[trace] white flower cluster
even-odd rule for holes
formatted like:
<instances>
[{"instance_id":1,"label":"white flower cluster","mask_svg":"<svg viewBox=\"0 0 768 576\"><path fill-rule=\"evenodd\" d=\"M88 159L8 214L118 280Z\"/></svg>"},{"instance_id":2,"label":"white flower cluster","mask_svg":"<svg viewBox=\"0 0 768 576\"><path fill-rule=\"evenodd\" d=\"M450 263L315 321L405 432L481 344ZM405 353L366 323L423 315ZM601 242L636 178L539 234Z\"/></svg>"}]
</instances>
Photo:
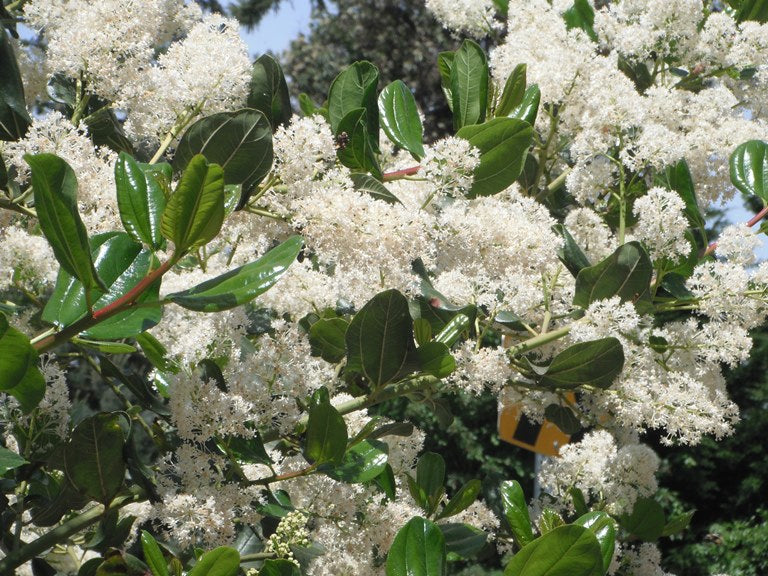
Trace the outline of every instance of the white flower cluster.
<instances>
[{"instance_id":1,"label":"white flower cluster","mask_svg":"<svg viewBox=\"0 0 768 576\"><path fill-rule=\"evenodd\" d=\"M480 39L488 35L491 30L497 27L494 18L495 11L493 0L426 0L426 6L444 26L457 34L465 34Z\"/></svg>"},{"instance_id":2,"label":"white flower cluster","mask_svg":"<svg viewBox=\"0 0 768 576\"><path fill-rule=\"evenodd\" d=\"M673 263L690 253L692 247L684 235L689 225L684 213L685 203L676 192L657 187L650 190L635 202L633 211L639 219L633 230L635 236L644 243L647 248L652 260L670 259Z\"/></svg>"},{"instance_id":3,"label":"white flower cluster","mask_svg":"<svg viewBox=\"0 0 768 576\"><path fill-rule=\"evenodd\" d=\"M560 458L546 459L538 477L545 491L566 508L571 508L569 491L571 487L578 488L588 501L604 503L611 514L630 513L638 497L652 496L657 491L656 472L660 462L655 453L645 445L632 442L622 445L606 430L598 430L588 433L578 444L569 444L560 449Z\"/></svg>"}]
</instances>

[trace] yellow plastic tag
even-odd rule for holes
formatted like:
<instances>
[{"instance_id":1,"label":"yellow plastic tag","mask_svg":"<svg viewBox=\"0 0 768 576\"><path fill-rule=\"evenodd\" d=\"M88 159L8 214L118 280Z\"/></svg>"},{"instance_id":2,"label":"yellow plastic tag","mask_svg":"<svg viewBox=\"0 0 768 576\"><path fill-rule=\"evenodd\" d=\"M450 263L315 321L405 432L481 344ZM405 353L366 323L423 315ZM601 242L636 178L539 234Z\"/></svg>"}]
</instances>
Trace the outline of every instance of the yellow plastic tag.
<instances>
[{"instance_id":1,"label":"yellow plastic tag","mask_svg":"<svg viewBox=\"0 0 768 576\"><path fill-rule=\"evenodd\" d=\"M537 453L548 456L559 456L559 449L570 441L570 436L561 431L556 425L546 419L540 424L532 423L523 413L519 403L501 407L498 422L499 435L501 439L512 444Z\"/></svg>"}]
</instances>

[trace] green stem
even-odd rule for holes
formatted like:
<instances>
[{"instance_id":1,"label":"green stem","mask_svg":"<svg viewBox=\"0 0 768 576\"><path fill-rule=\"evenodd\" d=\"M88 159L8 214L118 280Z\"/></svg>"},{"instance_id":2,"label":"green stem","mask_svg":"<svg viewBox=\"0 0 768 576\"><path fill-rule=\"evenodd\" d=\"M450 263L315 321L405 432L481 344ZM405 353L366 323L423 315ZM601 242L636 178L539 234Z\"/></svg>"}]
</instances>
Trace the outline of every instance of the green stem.
<instances>
[{"instance_id":1,"label":"green stem","mask_svg":"<svg viewBox=\"0 0 768 576\"><path fill-rule=\"evenodd\" d=\"M0 197L0 208L3 208L9 210L31 217L38 218L35 210L26 206L22 204L18 204L8 200L7 198Z\"/></svg>"},{"instance_id":2,"label":"green stem","mask_svg":"<svg viewBox=\"0 0 768 576\"><path fill-rule=\"evenodd\" d=\"M91 96L85 91L84 82L81 75L76 84L76 99L77 99L71 120L71 122L74 126L78 126L82 117L86 110Z\"/></svg>"},{"instance_id":3,"label":"green stem","mask_svg":"<svg viewBox=\"0 0 768 576\"><path fill-rule=\"evenodd\" d=\"M240 562L243 563L277 558L277 554L272 552L263 552L261 553L257 553L242 555L240 558Z\"/></svg>"},{"instance_id":4,"label":"green stem","mask_svg":"<svg viewBox=\"0 0 768 576\"><path fill-rule=\"evenodd\" d=\"M113 500L109 507L98 505L64 522L55 528L36 539L11 552L0 561L0 574L15 574L14 570L26 562L42 554L57 544L64 542L72 536L91 525L99 521L107 512L120 509L128 504L142 500L144 496L138 492L133 492L127 495L118 497Z\"/></svg>"},{"instance_id":5,"label":"green stem","mask_svg":"<svg viewBox=\"0 0 768 576\"><path fill-rule=\"evenodd\" d=\"M570 324L559 329L544 333L529 339L509 348L507 352L509 356L514 356L542 346L566 336L570 331L572 326Z\"/></svg>"},{"instance_id":6,"label":"green stem","mask_svg":"<svg viewBox=\"0 0 768 576\"><path fill-rule=\"evenodd\" d=\"M193 107L188 113L177 120L164 139L161 143L160 146L148 164L154 164L158 162L171 144L190 121L200 114L205 104L205 99Z\"/></svg>"}]
</instances>

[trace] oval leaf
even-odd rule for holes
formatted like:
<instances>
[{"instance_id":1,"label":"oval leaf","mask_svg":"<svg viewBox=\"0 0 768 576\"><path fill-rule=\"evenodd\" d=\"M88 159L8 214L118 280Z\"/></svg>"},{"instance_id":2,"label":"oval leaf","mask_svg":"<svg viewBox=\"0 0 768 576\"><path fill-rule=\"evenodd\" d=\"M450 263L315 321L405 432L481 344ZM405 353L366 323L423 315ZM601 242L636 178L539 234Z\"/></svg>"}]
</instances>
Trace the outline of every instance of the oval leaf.
<instances>
[{"instance_id":1,"label":"oval leaf","mask_svg":"<svg viewBox=\"0 0 768 576\"><path fill-rule=\"evenodd\" d=\"M484 549L488 536L485 532L468 524L460 523L448 523L438 525L443 533L446 545L446 550L449 556L449 560L453 561L457 559L470 559Z\"/></svg>"},{"instance_id":2,"label":"oval leaf","mask_svg":"<svg viewBox=\"0 0 768 576\"><path fill-rule=\"evenodd\" d=\"M634 303L642 313L650 304L650 287L653 271L653 265L644 248L637 241L632 241L617 248L614 253L595 265L581 270L576 277L575 295L573 301L574 305L586 308L593 302L609 298L618 295L623 302L629 301Z\"/></svg>"},{"instance_id":3,"label":"oval leaf","mask_svg":"<svg viewBox=\"0 0 768 576\"><path fill-rule=\"evenodd\" d=\"M151 534L144 530L141 531L141 542L145 561L154 576L169 576L167 564L160 548Z\"/></svg>"},{"instance_id":4,"label":"oval leaf","mask_svg":"<svg viewBox=\"0 0 768 576\"><path fill-rule=\"evenodd\" d=\"M530 124L524 121L512 118L495 118L483 124L467 126L458 131L457 136L467 140L480 151L480 163L475 170L473 184L468 194L470 198L493 195L502 191L515 182L522 172L527 154L533 140L533 131Z\"/></svg>"},{"instance_id":5,"label":"oval leaf","mask_svg":"<svg viewBox=\"0 0 768 576\"><path fill-rule=\"evenodd\" d=\"M350 176L354 185L356 190L366 193L375 198L391 204L401 204L400 200L391 192L377 179L366 173L356 172L352 172Z\"/></svg>"},{"instance_id":6,"label":"oval leaf","mask_svg":"<svg viewBox=\"0 0 768 576\"><path fill-rule=\"evenodd\" d=\"M157 267L157 260L149 250L143 249L125 233L110 232L94 236L91 242L96 270L107 288L106 292L96 292L95 309L106 306L124 295L146 276L152 267ZM83 285L64 271L60 270L53 294L43 310L42 319L58 326L67 326L84 316L87 312ZM158 307L131 309L106 319L83 333L86 337L105 340L132 337L156 325L162 317L162 308ZM137 301L141 303L158 299L160 285L158 281L148 288Z\"/></svg>"},{"instance_id":7,"label":"oval leaf","mask_svg":"<svg viewBox=\"0 0 768 576\"><path fill-rule=\"evenodd\" d=\"M296 259L303 245L303 237L293 236L255 261L200 284L188 290L167 295L166 299L188 309L204 312L216 312L229 309L247 303L273 286Z\"/></svg>"},{"instance_id":8,"label":"oval leaf","mask_svg":"<svg viewBox=\"0 0 768 576\"><path fill-rule=\"evenodd\" d=\"M489 72L485 52L476 42L466 39L454 54L451 70L451 92L454 129L458 130L463 127L484 122L488 98Z\"/></svg>"},{"instance_id":9,"label":"oval leaf","mask_svg":"<svg viewBox=\"0 0 768 576\"><path fill-rule=\"evenodd\" d=\"M155 250L161 249L163 239L160 230L160 222L166 203L165 195L153 172L144 168L128 154L121 152L115 167L115 176L118 206L121 220L125 229L136 241L145 243Z\"/></svg>"},{"instance_id":10,"label":"oval leaf","mask_svg":"<svg viewBox=\"0 0 768 576\"><path fill-rule=\"evenodd\" d=\"M15 141L24 137L30 124L31 120L26 108L23 86L15 54L8 37L8 33L3 27L0 31L0 140Z\"/></svg>"},{"instance_id":11,"label":"oval leaf","mask_svg":"<svg viewBox=\"0 0 768 576\"><path fill-rule=\"evenodd\" d=\"M635 503L631 514L621 516L620 521L621 526L633 535L643 540L651 542L656 540L662 535L665 525L665 515L663 509L659 503L652 498L639 498Z\"/></svg>"},{"instance_id":12,"label":"oval leaf","mask_svg":"<svg viewBox=\"0 0 768 576\"><path fill-rule=\"evenodd\" d=\"M413 347L413 330L407 299L396 290L388 290L377 295L372 299L354 316L346 333L347 365L348 369L362 373L376 386L380 386L394 379L403 368Z\"/></svg>"},{"instance_id":13,"label":"oval leaf","mask_svg":"<svg viewBox=\"0 0 768 576\"><path fill-rule=\"evenodd\" d=\"M516 106L507 116L528 122L532 126L534 125L537 117L541 97L541 93L537 84L533 84L527 88L523 96L521 103Z\"/></svg>"},{"instance_id":14,"label":"oval leaf","mask_svg":"<svg viewBox=\"0 0 768 576\"><path fill-rule=\"evenodd\" d=\"M545 373L539 381L540 385L551 388L570 389L586 384L606 390L613 382L616 376L622 372L625 358L622 345L618 339L611 337L575 344L555 356Z\"/></svg>"},{"instance_id":15,"label":"oval leaf","mask_svg":"<svg viewBox=\"0 0 768 576\"><path fill-rule=\"evenodd\" d=\"M204 554L191 570L189 571L188 576L235 576L239 573L240 559L240 554L236 549L228 547L220 547Z\"/></svg>"},{"instance_id":16,"label":"oval leaf","mask_svg":"<svg viewBox=\"0 0 768 576\"><path fill-rule=\"evenodd\" d=\"M340 162L345 166L353 170L359 170L370 172L377 178L383 177L376 156L376 149L373 144L367 121L368 112L361 107L350 112L339 122L336 137L339 144L337 155Z\"/></svg>"},{"instance_id":17,"label":"oval leaf","mask_svg":"<svg viewBox=\"0 0 768 576\"><path fill-rule=\"evenodd\" d=\"M161 219L161 230L163 235L175 244L175 253L177 257L194 247L206 244L218 234L224 219L224 176L222 168L216 164L209 164L203 155L196 155L188 163L175 192L171 195Z\"/></svg>"},{"instance_id":18,"label":"oval leaf","mask_svg":"<svg viewBox=\"0 0 768 576\"><path fill-rule=\"evenodd\" d=\"M425 152L422 141L423 135L423 129L421 121L413 94L401 80L396 80L383 89L378 100L381 124L387 136L394 144L408 151L418 160L424 158Z\"/></svg>"},{"instance_id":19,"label":"oval leaf","mask_svg":"<svg viewBox=\"0 0 768 576\"><path fill-rule=\"evenodd\" d=\"M447 573L445 539L440 528L431 522L421 517L414 517L402 528L398 532L387 555L386 570L386 576L443 576Z\"/></svg>"},{"instance_id":20,"label":"oval leaf","mask_svg":"<svg viewBox=\"0 0 768 576\"><path fill-rule=\"evenodd\" d=\"M0 446L0 476L2 476L9 471L22 466L28 463L26 460L16 453L4 447Z\"/></svg>"},{"instance_id":21,"label":"oval leaf","mask_svg":"<svg viewBox=\"0 0 768 576\"><path fill-rule=\"evenodd\" d=\"M344 456L347 446L348 434L346 425L343 418L339 413L330 403L327 390L322 388L313 394L309 412L306 436L306 444L304 448L304 456L311 464L322 464L328 462L339 464Z\"/></svg>"},{"instance_id":22,"label":"oval leaf","mask_svg":"<svg viewBox=\"0 0 768 576\"><path fill-rule=\"evenodd\" d=\"M516 481L503 481L500 487L501 500L504 514L513 536L521 548L533 541L533 532L530 520L528 509L523 491L521 485Z\"/></svg>"},{"instance_id":23,"label":"oval leaf","mask_svg":"<svg viewBox=\"0 0 768 576\"><path fill-rule=\"evenodd\" d=\"M600 545L594 534L586 528L576 525L564 525L553 529L521 549L507 566L504 572L504 576L602 576L604 571Z\"/></svg>"},{"instance_id":24,"label":"oval leaf","mask_svg":"<svg viewBox=\"0 0 768 576\"><path fill-rule=\"evenodd\" d=\"M526 88L527 80L527 68L526 64L518 64L508 78L506 82L497 106L495 112L496 117L508 116L512 111L522 103Z\"/></svg>"},{"instance_id":25,"label":"oval leaf","mask_svg":"<svg viewBox=\"0 0 768 576\"><path fill-rule=\"evenodd\" d=\"M341 318L331 318L329 319L320 319L311 326L309 333L309 341L313 355L322 357L325 360L332 363L338 363L343 359L346 353L345 340L346 331L350 323Z\"/></svg>"},{"instance_id":26,"label":"oval leaf","mask_svg":"<svg viewBox=\"0 0 768 576\"><path fill-rule=\"evenodd\" d=\"M122 486L125 474L125 465L123 454L126 436L121 424L125 425L125 416L117 413L101 413L85 419L74 430L64 452L64 462L66 474L75 488L89 497L107 506Z\"/></svg>"},{"instance_id":27,"label":"oval leaf","mask_svg":"<svg viewBox=\"0 0 768 576\"><path fill-rule=\"evenodd\" d=\"M387 466L388 454L388 445L382 441L372 440L363 440L347 450L340 465L326 470L327 475L337 480L349 483L363 483L371 481L382 473Z\"/></svg>"},{"instance_id":28,"label":"oval leaf","mask_svg":"<svg viewBox=\"0 0 768 576\"><path fill-rule=\"evenodd\" d=\"M263 562L262 568L258 571L259 576L302 576L300 568L295 563L288 560L280 559L275 560L269 559Z\"/></svg>"},{"instance_id":29,"label":"oval leaf","mask_svg":"<svg viewBox=\"0 0 768 576\"><path fill-rule=\"evenodd\" d=\"M444 378L451 374L456 368L456 363L447 345L441 342L434 341L426 343L417 349L418 356L421 370L438 378Z\"/></svg>"},{"instance_id":30,"label":"oval leaf","mask_svg":"<svg viewBox=\"0 0 768 576\"><path fill-rule=\"evenodd\" d=\"M219 164L224 172L224 183L230 185L242 185L242 194L238 207L244 206L252 190L268 173L271 168L273 159L272 128L265 114L259 110L243 109L235 112L223 112L200 119L191 126L181 138L173 163L174 170L178 171L185 170L195 155L201 154L211 163Z\"/></svg>"},{"instance_id":31,"label":"oval leaf","mask_svg":"<svg viewBox=\"0 0 768 576\"><path fill-rule=\"evenodd\" d=\"M340 131L341 121L351 112L362 107L366 112L365 123L373 150L378 150L379 115L376 95L379 75L378 69L367 60L354 63L338 75L331 84L328 99L328 114L332 130L337 135Z\"/></svg>"},{"instance_id":32,"label":"oval leaf","mask_svg":"<svg viewBox=\"0 0 768 576\"><path fill-rule=\"evenodd\" d=\"M756 195L768 203L768 143L757 140L751 140L740 145L735 149L730 158L730 175L733 185L745 195Z\"/></svg>"},{"instance_id":33,"label":"oval leaf","mask_svg":"<svg viewBox=\"0 0 768 576\"><path fill-rule=\"evenodd\" d=\"M264 54L255 61L253 66L247 102L247 107L263 112L267 117L274 131L280 126L288 123L292 114L289 92L283 71L278 62L270 55Z\"/></svg>"},{"instance_id":34,"label":"oval leaf","mask_svg":"<svg viewBox=\"0 0 768 576\"><path fill-rule=\"evenodd\" d=\"M77 181L74 171L64 160L52 154L27 155L23 156L31 169L31 179L34 192L35 206L42 231L52 248L57 261L66 272L80 281L88 291L98 286L104 288L95 269L91 256L86 229L78 213L77 200Z\"/></svg>"},{"instance_id":35,"label":"oval leaf","mask_svg":"<svg viewBox=\"0 0 768 576\"><path fill-rule=\"evenodd\" d=\"M4 314L0 313L0 390L14 397L19 403L24 413L29 413L37 406L44 396L46 385L45 380L37 365L38 355L27 337L20 331L10 326Z\"/></svg>"},{"instance_id":36,"label":"oval leaf","mask_svg":"<svg viewBox=\"0 0 768 576\"><path fill-rule=\"evenodd\" d=\"M615 521L603 511L593 511L585 514L578 518L575 523L592 531L597 539L600 545L603 562L603 571L607 572L612 560L614 554L615 548L616 528Z\"/></svg>"},{"instance_id":37,"label":"oval leaf","mask_svg":"<svg viewBox=\"0 0 768 576\"><path fill-rule=\"evenodd\" d=\"M477 498L481 490L481 482L477 479L473 479L464 485L450 500L445 506L436 519L446 518L458 514L470 506Z\"/></svg>"}]
</instances>

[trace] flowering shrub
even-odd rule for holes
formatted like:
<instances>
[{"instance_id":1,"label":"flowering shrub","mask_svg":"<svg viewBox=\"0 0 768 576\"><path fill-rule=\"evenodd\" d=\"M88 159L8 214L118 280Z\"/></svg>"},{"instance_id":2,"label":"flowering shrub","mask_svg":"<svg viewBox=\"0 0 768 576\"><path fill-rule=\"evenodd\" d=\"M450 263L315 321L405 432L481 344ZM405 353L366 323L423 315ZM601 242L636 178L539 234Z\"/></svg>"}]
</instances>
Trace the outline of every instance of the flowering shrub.
<instances>
[{"instance_id":1,"label":"flowering shrub","mask_svg":"<svg viewBox=\"0 0 768 576\"><path fill-rule=\"evenodd\" d=\"M722 4L688 0L657 2L426 2L451 30L498 40L490 55L469 38L438 58L443 90L452 109L455 135L426 145L418 109L409 88L397 80L379 90L377 68L358 61L339 73L322 105L300 96L301 114L294 114L281 69L268 55L251 64L233 22L177 0L31 1L14 4L4 21L0 65L1 240L0 390L4 392L0 470L3 492L0 572L182 574L443 575L452 561L494 551L505 557L505 575L660 575L657 540L685 529L690 513L669 517L655 498L658 457L641 442L644 430L659 430L669 443L688 444L728 434L739 413L725 391L722 367L745 361L767 305L768 265L751 266L763 211L746 225L729 227L715 245L705 235L706 210L735 191L768 200L765 108L768 2L746 0ZM544 494L529 503L513 478L498 487L504 508L493 512L479 499L479 479L446 496L442 456L420 450L424 436L410 425L369 415L366 409L401 396L444 410L439 396L454 390L497 395L503 403L517 403L532 422L548 419L567 433L586 432L540 470ZM65 371L87 364L124 405L120 411L88 413L72 407ZM16 16L40 33L44 41L28 47L12 39ZM152 366L150 375L120 359L135 353Z\"/></svg>"}]
</instances>

